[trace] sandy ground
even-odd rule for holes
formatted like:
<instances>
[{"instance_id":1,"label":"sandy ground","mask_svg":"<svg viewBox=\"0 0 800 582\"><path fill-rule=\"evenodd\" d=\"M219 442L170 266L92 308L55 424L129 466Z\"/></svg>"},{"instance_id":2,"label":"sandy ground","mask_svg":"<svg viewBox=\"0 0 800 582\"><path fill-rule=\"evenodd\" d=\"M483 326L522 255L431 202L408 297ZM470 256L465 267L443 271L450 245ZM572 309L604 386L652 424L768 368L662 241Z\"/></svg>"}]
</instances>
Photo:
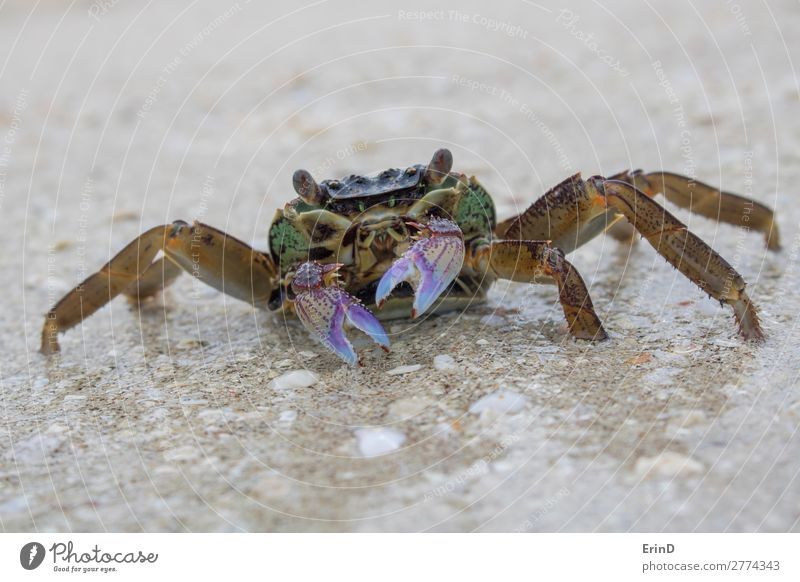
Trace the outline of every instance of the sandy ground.
<instances>
[{"instance_id":1,"label":"sandy ground","mask_svg":"<svg viewBox=\"0 0 800 582\"><path fill-rule=\"evenodd\" d=\"M504 0L420 14L425 6L332 2L159 2L96 1L0 3L0 203L2 210L0 412L0 525L4 530L219 531L435 530L440 531L800 531L800 413L798 331L800 134L795 2L574 3L569 14L552 4ZM36 352L42 315L54 300L146 227L176 219L201 218L263 249L273 210L291 196L291 173L304 166L320 179L425 161L442 144L452 149L458 169L480 176L506 217L573 172L610 174L630 166L688 172L777 208L784 250L767 254L760 236L676 210L677 215L739 268L761 310L769 340L759 348L739 341L730 312L717 306L641 242L630 247L602 237L572 255L613 338L598 346L568 338L553 289L516 284L497 285L488 305L460 314L392 324L393 351L386 356L364 344L366 367L350 370L311 341L299 325L274 318L182 278L160 299L137 310L120 299L64 338L62 358L47 361ZM272 380L304 368L316 374L313 385ZM389 373L398 366L416 366L415 372Z\"/></svg>"}]
</instances>

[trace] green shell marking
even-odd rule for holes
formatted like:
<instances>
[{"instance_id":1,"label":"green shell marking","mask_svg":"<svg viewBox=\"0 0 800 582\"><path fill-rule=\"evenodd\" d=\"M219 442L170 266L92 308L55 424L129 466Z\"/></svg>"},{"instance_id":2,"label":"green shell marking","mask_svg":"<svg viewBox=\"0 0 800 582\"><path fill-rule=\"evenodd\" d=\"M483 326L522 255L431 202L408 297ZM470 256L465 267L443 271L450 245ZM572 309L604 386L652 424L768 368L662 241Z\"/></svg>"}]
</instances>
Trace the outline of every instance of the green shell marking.
<instances>
[{"instance_id":1,"label":"green shell marking","mask_svg":"<svg viewBox=\"0 0 800 582\"><path fill-rule=\"evenodd\" d=\"M471 180L467 191L461 198L455 211L455 219L465 234L486 234L492 231L496 223L496 217L494 204L490 196L478 182Z\"/></svg>"},{"instance_id":2,"label":"green shell marking","mask_svg":"<svg viewBox=\"0 0 800 582\"><path fill-rule=\"evenodd\" d=\"M306 260L309 254L309 240L300 232L295 227L290 221L285 218L280 218L273 223L270 230L270 248L273 255L280 268L281 272L284 273L289 269L299 262Z\"/></svg>"}]
</instances>

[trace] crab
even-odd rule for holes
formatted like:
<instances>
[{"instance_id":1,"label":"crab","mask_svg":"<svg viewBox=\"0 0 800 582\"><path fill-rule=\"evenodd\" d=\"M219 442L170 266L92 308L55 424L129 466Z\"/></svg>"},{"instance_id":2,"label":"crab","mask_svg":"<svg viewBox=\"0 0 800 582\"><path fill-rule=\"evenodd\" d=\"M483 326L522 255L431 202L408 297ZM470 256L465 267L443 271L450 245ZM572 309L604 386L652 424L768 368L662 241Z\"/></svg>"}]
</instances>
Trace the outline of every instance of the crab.
<instances>
[{"instance_id":1,"label":"crab","mask_svg":"<svg viewBox=\"0 0 800 582\"><path fill-rule=\"evenodd\" d=\"M154 296L185 270L223 293L258 307L297 316L310 335L351 366L360 360L346 334L347 326L360 330L387 352L391 343L380 321L465 308L485 300L491 284L498 279L555 285L570 334L577 339L599 341L609 337L592 304L585 282L565 256L605 231L615 234L625 220L673 266L715 300L731 307L742 337L757 342L764 338L755 305L748 297L742 275L654 199L659 193L671 202L703 216L762 232L771 251L779 248L778 230L771 210L761 204L675 173L627 171L609 177L573 175L547 192L518 216L498 222L492 197L477 179L452 170L452 152L439 148L428 164L385 170L374 177L355 176L318 182L305 169L294 172L293 185L298 196L276 212L269 231L269 252L261 252L209 225L179 221L151 228L130 243L98 271L64 296L46 315L40 350L47 355L59 350L57 336L89 316L121 293L138 302Z\"/></svg>"}]
</instances>

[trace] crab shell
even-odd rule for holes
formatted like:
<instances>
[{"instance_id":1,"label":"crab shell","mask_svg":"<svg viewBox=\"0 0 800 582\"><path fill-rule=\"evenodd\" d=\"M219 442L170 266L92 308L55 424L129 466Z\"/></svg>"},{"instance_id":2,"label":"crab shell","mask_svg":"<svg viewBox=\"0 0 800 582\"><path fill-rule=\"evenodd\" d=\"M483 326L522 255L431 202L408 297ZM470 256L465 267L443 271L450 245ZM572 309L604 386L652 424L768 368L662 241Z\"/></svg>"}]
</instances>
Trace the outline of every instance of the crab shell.
<instances>
[{"instance_id":1,"label":"crab shell","mask_svg":"<svg viewBox=\"0 0 800 582\"><path fill-rule=\"evenodd\" d=\"M438 150L428 166L417 165L402 169L388 169L373 177L353 175L341 180L327 180L317 184L304 169L295 173L294 184L299 196L277 211L269 231L270 252L280 272L281 282L270 299L268 306L271 311L290 310L292 296L291 281L298 266L307 261L342 265L337 274L344 289L372 310L375 306L375 293L380 278L413 243L419 227L435 217L451 219L461 228L467 248L475 242L491 240L496 221L495 207L492 198L476 179L451 171L452 158L447 150ZM482 301L492 280L473 271L466 262L459 275L434 309L439 312L459 308ZM381 319L408 317L414 292L408 284L402 284L376 314Z\"/></svg>"}]
</instances>

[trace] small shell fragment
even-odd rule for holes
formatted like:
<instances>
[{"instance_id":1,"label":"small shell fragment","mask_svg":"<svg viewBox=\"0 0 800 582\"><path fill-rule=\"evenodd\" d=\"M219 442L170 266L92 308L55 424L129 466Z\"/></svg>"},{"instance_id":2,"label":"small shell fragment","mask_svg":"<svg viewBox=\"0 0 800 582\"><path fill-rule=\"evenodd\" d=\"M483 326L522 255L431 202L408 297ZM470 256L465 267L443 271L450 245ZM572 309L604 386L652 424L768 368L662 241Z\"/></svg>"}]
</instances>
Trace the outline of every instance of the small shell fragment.
<instances>
[{"instance_id":1,"label":"small shell fragment","mask_svg":"<svg viewBox=\"0 0 800 582\"><path fill-rule=\"evenodd\" d=\"M289 424L295 421L297 417L297 410L285 410L280 412L279 418L279 422Z\"/></svg>"},{"instance_id":2,"label":"small shell fragment","mask_svg":"<svg viewBox=\"0 0 800 582\"><path fill-rule=\"evenodd\" d=\"M406 436L401 432L395 429L383 427L369 428L357 429L355 433L358 443L359 450L364 457L372 457L382 455L398 449L406 441Z\"/></svg>"},{"instance_id":3,"label":"small shell fragment","mask_svg":"<svg viewBox=\"0 0 800 582\"><path fill-rule=\"evenodd\" d=\"M508 390L499 390L484 396L470 406L469 411L474 414L480 414L486 411L491 411L504 414L509 413L509 414L518 412L524 408L528 401L527 397L519 393Z\"/></svg>"},{"instance_id":4,"label":"small shell fragment","mask_svg":"<svg viewBox=\"0 0 800 582\"><path fill-rule=\"evenodd\" d=\"M457 370L458 366L455 359L451 356L446 354L441 354L434 357L433 361L433 365L436 370L443 371L450 371Z\"/></svg>"},{"instance_id":5,"label":"small shell fragment","mask_svg":"<svg viewBox=\"0 0 800 582\"><path fill-rule=\"evenodd\" d=\"M272 380L268 385L270 389L282 391L285 390L309 387L316 383L319 379L318 375L308 370L294 370L283 374Z\"/></svg>"},{"instance_id":6,"label":"small shell fragment","mask_svg":"<svg viewBox=\"0 0 800 582\"><path fill-rule=\"evenodd\" d=\"M405 365L394 368L386 372L388 376L389 375L401 375L410 373L415 372L422 369L422 365L417 364L415 365Z\"/></svg>"},{"instance_id":7,"label":"small shell fragment","mask_svg":"<svg viewBox=\"0 0 800 582\"><path fill-rule=\"evenodd\" d=\"M643 479L654 478L666 478L687 477L700 474L704 471L704 466L698 461L688 456L672 451L665 451L657 455L650 457L640 457L636 462L634 468L634 472Z\"/></svg>"}]
</instances>

